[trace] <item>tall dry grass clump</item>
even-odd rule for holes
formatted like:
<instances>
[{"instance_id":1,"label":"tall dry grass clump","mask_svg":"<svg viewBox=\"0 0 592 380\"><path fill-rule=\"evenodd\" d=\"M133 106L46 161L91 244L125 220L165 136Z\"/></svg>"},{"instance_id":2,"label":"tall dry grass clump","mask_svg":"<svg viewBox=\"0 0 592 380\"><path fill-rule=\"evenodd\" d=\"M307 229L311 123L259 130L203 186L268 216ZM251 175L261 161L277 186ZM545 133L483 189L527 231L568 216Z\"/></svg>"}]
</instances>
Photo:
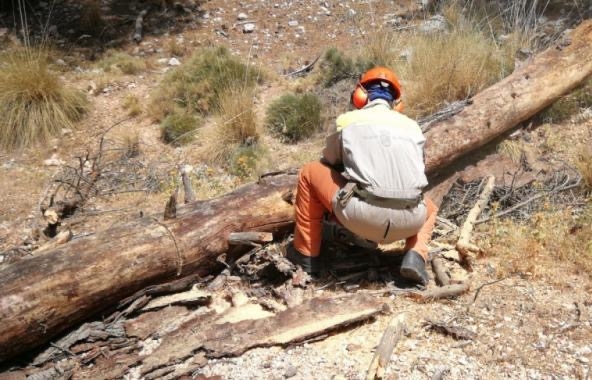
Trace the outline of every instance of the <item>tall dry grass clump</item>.
<instances>
[{"instance_id":1,"label":"tall dry grass clump","mask_svg":"<svg viewBox=\"0 0 592 380\"><path fill-rule=\"evenodd\" d=\"M216 123L204 134L205 148L205 155L209 161L217 163L226 164L239 147L254 146L259 140L260 134L257 121L257 116L253 102L254 96L254 91L252 87L238 84L234 86L228 86L220 96L220 98L217 110Z\"/></svg>"},{"instance_id":2,"label":"tall dry grass clump","mask_svg":"<svg viewBox=\"0 0 592 380\"><path fill-rule=\"evenodd\" d=\"M82 31L94 35L99 35L102 31L106 24L101 7L101 0L85 0L82 4L79 22L79 25Z\"/></svg>"},{"instance_id":3,"label":"tall dry grass clump","mask_svg":"<svg viewBox=\"0 0 592 380\"><path fill-rule=\"evenodd\" d=\"M513 70L513 61L498 44L483 31L472 25L457 14L456 24L451 26L449 32L443 33L417 34L411 37L409 45L412 50L407 63L402 66L403 76L406 80L405 101L409 105L412 116L417 116L429 114L442 107L444 103L466 98L474 95L486 87L506 76Z\"/></svg>"},{"instance_id":4,"label":"tall dry grass clump","mask_svg":"<svg viewBox=\"0 0 592 380\"><path fill-rule=\"evenodd\" d=\"M53 136L58 135L63 128L73 128L73 122L79 119L85 112L87 105L86 99L82 93L69 88L61 82L56 74L50 71L48 64L48 52L42 49L23 48L17 50L0 54L0 146L5 149L11 149L28 146L34 143L44 141Z\"/></svg>"},{"instance_id":5,"label":"tall dry grass clump","mask_svg":"<svg viewBox=\"0 0 592 380\"><path fill-rule=\"evenodd\" d=\"M398 32L384 28L368 34L361 49L361 58L356 61L350 58L349 65L334 66L347 68L346 72L351 72L355 62L365 61L365 68L381 65L393 68L402 79L404 100L406 104L406 113L413 117L425 116L441 108L448 102L464 99L471 96L508 75L514 70L515 54L520 47L528 47L532 40L532 32L533 18L536 8L514 5L512 10L496 8L486 2L443 1L439 6L439 11L445 22L445 30L439 29L431 31L419 28ZM340 74L345 70L333 70ZM505 38L498 38L501 34Z\"/></svg>"},{"instance_id":6,"label":"tall dry grass clump","mask_svg":"<svg viewBox=\"0 0 592 380\"><path fill-rule=\"evenodd\" d=\"M398 66L397 61L399 61L401 53L401 49L404 45L405 36L403 34L397 33L390 28L383 27L366 36L362 50L362 56L366 62L363 68L368 68L376 66L388 66L396 68Z\"/></svg>"}]
</instances>

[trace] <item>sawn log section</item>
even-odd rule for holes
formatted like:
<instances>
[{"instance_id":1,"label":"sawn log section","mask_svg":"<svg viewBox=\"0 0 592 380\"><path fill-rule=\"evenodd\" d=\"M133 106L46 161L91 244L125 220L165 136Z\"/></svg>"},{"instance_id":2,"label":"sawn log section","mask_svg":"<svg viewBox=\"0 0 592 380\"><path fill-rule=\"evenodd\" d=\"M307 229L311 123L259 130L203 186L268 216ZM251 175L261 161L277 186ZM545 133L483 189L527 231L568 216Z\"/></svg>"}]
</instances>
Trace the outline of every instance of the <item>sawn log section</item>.
<instances>
[{"instance_id":1,"label":"sawn log section","mask_svg":"<svg viewBox=\"0 0 592 380\"><path fill-rule=\"evenodd\" d=\"M296 175L267 176L257 184L249 185L217 199L196 202L185 206L175 219L163 222L153 217L146 217L130 223L125 223L94 235L72 241L58 248L18 262L0 272L0 362L50 340L87 317L110 307L139 289L181 275L197 272L206 273L214 266L219 255L229 250L227 239L231 232L251 231L274 232L290 228L293 222L293 208L286 200L285 194L296 186ZM569 41L553 47L535 57L507 78L475 96L472 104L450 119L435 123L427 134L428 142L426 146L427 170L430 174L489 142L530 117L576 86L592 73L592 22L588 20L571 33Z\"/></svg>"}]
</instances>

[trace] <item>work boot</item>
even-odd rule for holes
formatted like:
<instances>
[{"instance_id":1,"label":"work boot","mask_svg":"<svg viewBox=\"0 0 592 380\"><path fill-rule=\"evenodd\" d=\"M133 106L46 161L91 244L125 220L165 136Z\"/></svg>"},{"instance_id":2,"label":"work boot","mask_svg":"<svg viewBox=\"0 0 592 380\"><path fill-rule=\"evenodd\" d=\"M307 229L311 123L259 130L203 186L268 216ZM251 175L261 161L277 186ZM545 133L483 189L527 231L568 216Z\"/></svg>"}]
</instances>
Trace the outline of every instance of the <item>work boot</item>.
<instances>
[{"instance_id":1,"label":"work boot","mask_svg":"<svg viewBox=\"0 0 592 380\"><path fill-rule=\"evenodd\" d=\"M295 249L292 243L287 244L287 259L290 260L293 264L298 265L302 268L302 270L309 274L318 274L322 271L323 267L323 263L321 257L319 256L314 257L305 255Z\"/></svg>"},{"instance_id":2,"label":"work boot","mask_svg":"<svg viewBox=\"0 0 592 380\"><path fill-rule=\"evenodd\" d=\"M425 285L429 282L429 278L425 268L425 260L420 254L413 250L409 250L405 255L402 262L401 266L400 271L401 276L409 280Z\"/></svg>"}]
</instances>

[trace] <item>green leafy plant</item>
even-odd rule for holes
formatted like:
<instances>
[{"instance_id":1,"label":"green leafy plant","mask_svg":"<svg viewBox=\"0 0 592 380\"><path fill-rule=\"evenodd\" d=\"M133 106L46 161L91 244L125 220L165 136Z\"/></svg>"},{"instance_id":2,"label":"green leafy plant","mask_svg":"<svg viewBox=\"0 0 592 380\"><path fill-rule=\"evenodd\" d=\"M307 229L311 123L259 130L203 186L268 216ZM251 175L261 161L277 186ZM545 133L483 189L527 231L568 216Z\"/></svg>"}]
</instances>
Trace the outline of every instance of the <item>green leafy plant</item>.
<instances>
[{"instance_id":1,"label":"green leafy plant","mask_svg":"<svg viewBox=\"0 0 592 380\"><path fill-rule=\"evenodd\" d=\"M293 143L310 136L321 128L321 101L317 96L311 93L299 94L291 94L289 93L282 96L278 99L270 104L267 110L265 123L268 129L274 134L286 142Z\"/></svg>"}]
</instances>

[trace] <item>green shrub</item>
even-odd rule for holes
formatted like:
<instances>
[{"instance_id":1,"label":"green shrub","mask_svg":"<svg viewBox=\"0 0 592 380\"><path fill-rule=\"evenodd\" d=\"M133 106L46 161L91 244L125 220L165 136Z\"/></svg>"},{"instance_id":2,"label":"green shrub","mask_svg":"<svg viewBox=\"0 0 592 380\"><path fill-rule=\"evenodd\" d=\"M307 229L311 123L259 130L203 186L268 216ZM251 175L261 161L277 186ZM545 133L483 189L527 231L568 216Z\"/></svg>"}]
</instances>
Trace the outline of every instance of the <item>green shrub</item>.
<instances>
[{"instance_id":1,"label":"green shrub","mask_svg":"<svg viewBox=\"0 0 592 380\"><path fill-rule=\"evenodd\" d=\"M310 136L319 130L321 125L321 101L316 95L309 93L304 94L285 94L275 101L271 103L267 110L266 117L266 126L271 132L287 142L293 143Z\"/></svg>"},{"instance_id":2,"label":"green shrub","mask_svg":"<svg viewBox=\"0 0 592 380\"><path fill-rule=\"evenodd\" d=\"M181 113L177 113L168 116L164 119L161 125L161 137L164 142L177 146L180 146L188 143L192 141L198 128L202 127L203 120L200 118L192 115Z\"/></svg>"},{"instance_id":3,"label":"green shrub","mask_svg":"<svg viewBox=\"0 0 592 380\"><path fill-rule=\"evenodd\" d=\"M66 87L59 79L57 75L48 69L48 51L28 48L10 52L4 52L0 54L0 147L8 149L27 146L33 143L47 140L51 136L58 135L63 128L73 129L73 122L79 119L85 113L87 106L87 100L81 92Z\"/></svg>"},{"instance_id":4,"label":"green shrub","mask_svg":"<svg viewBox=\"0 0 592 380\"><path fill-rule=\"evenodd\" d=\"M356 79L364 72L373 65L370 61L364 60L360 58L355 61L350 57L346 56L336 48L331 48L326 51L320 66L321 68L322 83L325 87L329 87L342 80L355 78Z\"/></svg>"},{"instance_id":5,"label":"green shrub","mask_svg":"<svg viewBox=\"0 0 592 380\"><path fill-rule=\"evenodd\" d=\"M195 53L188 62L170 72L164 79L152 98L152 105L151 109L152 115L156 120L161 120L169 114L180 108L186 112L207 114L214 110L219 100L220 94L230 86L239 83L247 87L253 87L260 78L258 71L254 68L246 65L233 55L224 47L208 48Z\"/></svg>"},{"instance_id":6,"label":"green shrub","mask_svg":"<svg viewBox=\"0 0 592 380\"><path fill-rule=\"evenodd\" d=\"M248 146L242 146L235 149L231 158L229 170L231 174L235 175L241 178L249 178L256 174L258 168L261 160L267 152L257 144Z\"/></svg>"}]
</instances>

